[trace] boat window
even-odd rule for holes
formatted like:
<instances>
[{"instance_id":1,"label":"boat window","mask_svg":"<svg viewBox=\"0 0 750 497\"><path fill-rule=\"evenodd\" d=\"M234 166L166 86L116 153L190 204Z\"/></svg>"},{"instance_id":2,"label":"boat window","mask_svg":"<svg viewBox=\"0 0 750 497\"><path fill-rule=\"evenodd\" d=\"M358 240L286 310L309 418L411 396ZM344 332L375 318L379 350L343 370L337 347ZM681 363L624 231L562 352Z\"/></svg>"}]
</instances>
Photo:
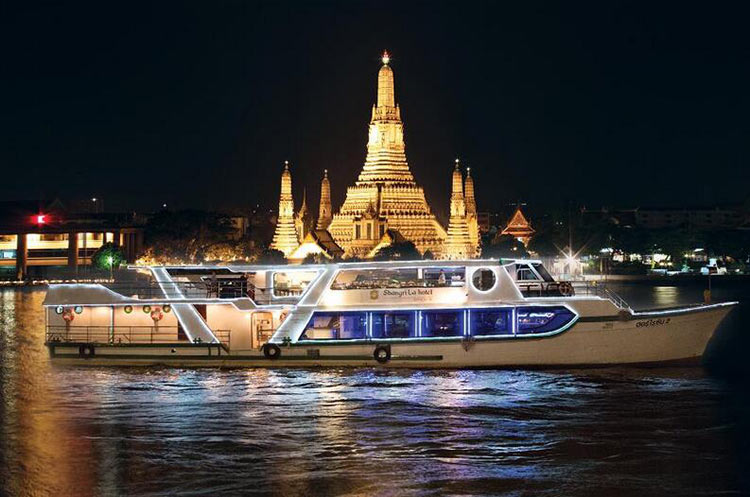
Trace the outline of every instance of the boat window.
<instances>
[{"instance_id":1,"label":"boat window","mask_svg":"<svg viewBox=\"0 0 750 497\"><path fill-rule=\"evenodd\" d=\"M493 270L488 268L482 268L475 271L472 280L472 284L474 288L480 291L488 291L492 289L495 285L496 281L496 276Z\"/></svg>"},{"instance_id":2,"label":"boat window","mask_svg":"<svg viewBox=\"0 0 750 497\"><path fill-rule=\"evenodd\" d=\"M511 311L508 309L479 309L470 311L470 323L471 335L476 336L503 335L512 334L511 319Z\"/></svg>"},{"instance_id":3,"label":"boat window","mask_svg":"<svg viewBox=\"0 0 750 497\"><path fill-rule=\"evenodd\" d=\"M544 333L560 329L574 320L576 314L564 307L540 307L523 307L517 309L517 334L531 334Z\"/></svg>"},{"instance_id":4,"label":"boat window","mask_svg":"<svg viewBox=\"0 0 750 497\"><path fill-rule=\"evenodd\" d=\"M372 312L371 335L374 338L400 338L417 337L416 316L416 311L406 311L402 312Z\"/></svg>"},{"instance_id":5,"label":"boat window","mask_svg":"<svg viewBox=\"0 0 750 497\"><path fill-rule=\"evenodd\" d=\"M426 268L368 269L346 270L340 271L330 289L339 290L395 288L430 287L459 287L465 284L465 267L432 267Z\"/></svg>"},{"instance_id":6,"label":"boat window","mask_svg":"<svg viewBox=\"0 0 750 497\"><path fill-rule=\"evenodd\" d=\"M538 281L539 279L532 269L528 265L524 264L518 264L516 267L516 281Z\"/></svg>"},{"instance_id":7,"label":"boat window","mask_svg":"<svg viewBox=\"0 0 750 497\"><path fill-rule=\"evenodd\" d=\"M554 282L555 280L541 263L535 263L533 264L532 264L537 273L547 282Z\"/></svg>"},{"instance_id":8,"label":"boat window","mask_svg":"<svg viewBox=\"0 0 750 497\"><path fill-rule=\"evenodd\" d=\"M305 330L299 340L335 340L362 339L366 338L367 320L367 313L363 312L342 312L338 313L324 312L319 313L315 313L308 323Z\"/></svg>"},{"instance_id":9,"label":"boat window","mask_svg":"<svg viewBox=\"0 0 750 497\"><path fill-rule=\"evenodd\" d=\"M301 295L306 289L310 282L314 280L317 275L316 271L286 271L284 272L275 272L273 275L273 288L274 296L278 297L297 296Z\"/></svg>"},{"instance_id":10,"label":"boat window","mask_svg":"<svg viewBox=\"0 0 750 497\"><path fill-rule=\"evenodd\" d=\"M463 335L463 311L442 311L422 311L422 318L421 337L450 337Z\"/></svg>"}]
</instances>

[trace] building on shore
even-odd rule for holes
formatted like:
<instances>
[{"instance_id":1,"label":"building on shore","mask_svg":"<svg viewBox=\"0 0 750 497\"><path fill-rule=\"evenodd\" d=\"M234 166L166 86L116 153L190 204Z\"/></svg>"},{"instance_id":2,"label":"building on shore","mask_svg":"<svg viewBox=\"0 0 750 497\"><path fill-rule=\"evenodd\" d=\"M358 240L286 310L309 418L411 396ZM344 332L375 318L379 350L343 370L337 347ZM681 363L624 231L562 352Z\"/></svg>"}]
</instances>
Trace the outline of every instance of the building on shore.
<instances>
[{"instance_id":1,"label":"building on shore","mask_svg":"<svg viewBox=\"0 0 750 497\"><path fill-rule=\"evenodd\" d=\"M75 274L80 266L92 265L92 256L104 243L110 243L121 250L127 262L134 262L143 245L145 218L131 213L77 212L69 210L59 201L44 206L32 201L0 201L0 267L15 267L13 275L18 281L29 278L29 268L43 266L65 266Z\"/></svg>"},{"instance_id":2,"label":"building on shore","mask_svg":"<svg viewBox=\"0 0 750 497\"><path fill-rule=\"evenodd\" d=\"M522 212L520 204L518 205L513 215L505 227L500 233L500 235L508 235L513 237L525 245L527 245L529 241L535 233L535 231Z\"/></svg>"}]
</instances>

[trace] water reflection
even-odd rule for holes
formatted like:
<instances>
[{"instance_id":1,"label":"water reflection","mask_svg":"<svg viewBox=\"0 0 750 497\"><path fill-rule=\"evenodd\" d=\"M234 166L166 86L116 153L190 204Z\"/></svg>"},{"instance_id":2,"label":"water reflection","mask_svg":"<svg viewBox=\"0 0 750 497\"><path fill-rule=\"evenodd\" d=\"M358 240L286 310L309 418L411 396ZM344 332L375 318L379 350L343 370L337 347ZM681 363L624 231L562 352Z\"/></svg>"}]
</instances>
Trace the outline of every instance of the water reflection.
<instances>
[{"instance_id":1,"label":"water reflection","mask_svg":"<svg viewBox=\"0 0 750 497\"><path fill-rule=\"evenodd\" d=\"M0 295L0 337L2 433L0 440L0 495L248 495L519 495L644 495L743 492L739 462L747 460L736 448L747 445L747 399L722 381L706 376L702 369L609 369L550 371L385 371L373 369L265 370L51 368L43 345L42 292L4 290ZM683 294L654 288L650 300L652 306L701 294L698 290Z\"/></svg>"}]
</instances>

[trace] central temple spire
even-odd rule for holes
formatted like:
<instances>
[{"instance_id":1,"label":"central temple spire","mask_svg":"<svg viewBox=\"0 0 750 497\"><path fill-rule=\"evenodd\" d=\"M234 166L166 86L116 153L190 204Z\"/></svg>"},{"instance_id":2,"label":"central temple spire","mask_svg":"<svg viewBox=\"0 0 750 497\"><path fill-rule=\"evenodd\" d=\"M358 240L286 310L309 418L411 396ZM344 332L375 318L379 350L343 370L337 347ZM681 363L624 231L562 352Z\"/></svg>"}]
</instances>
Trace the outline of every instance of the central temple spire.
<instances>
[{"instance_id":1,"label":"central temple spire","mask_svg":"<svg viewBox=\"0 0 750 497\"><path fill-rule=\"evenodd\" d=\"M420 252L430 251L435 256L441 252L446 233L444 229L437 221L426 201L423 189L417 184L409 168L405 153L404 132L399 106L396 101L394 73L390 65L391 57L386 50L382 57L382 63L377 76L377 100L373 106L368 136L365 164L354 186L348 188L345 200L338 214L334 216L329 228L330 233L348 255L367 256L385 235L387 231L397 231L399 235L415 244Z\"/></svg>"}]
</instances>

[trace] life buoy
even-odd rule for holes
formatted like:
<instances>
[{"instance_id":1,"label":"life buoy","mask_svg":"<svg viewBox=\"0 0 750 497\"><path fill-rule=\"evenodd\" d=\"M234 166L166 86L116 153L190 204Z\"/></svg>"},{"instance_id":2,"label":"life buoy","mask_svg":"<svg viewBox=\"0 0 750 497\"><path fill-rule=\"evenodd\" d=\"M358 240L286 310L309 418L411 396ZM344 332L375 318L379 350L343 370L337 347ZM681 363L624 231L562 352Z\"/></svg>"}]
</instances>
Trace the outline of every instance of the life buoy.
<instances>
[{"instance_id":1,"label":"life buoy","mask_svg":"<svg viewBox=\"0 0 750 497\"><path fill-rule=\"evenodd\" d=\"M95 350L93 345L83 345L79 346L79 357L88 358L93 357L95 353Z\"/></svg>"},{"instance_id":2,"label":"life buoy","mask_svg":"<svg viewBox=\"0 0 750 497\"><path fill-rule=\"evenodd\" d=\"M279 358L281 355L281 350L277 344L267 343L262 347L264 356L268 359L274 360Z\"/></svg>"},{"instance_id":3,"label":"life buoy","mask_svg":"<svg viewBox=\"0 0 750 497\"><path fill-rule=\"evenodd\" d=\"M379 345L374 349L373 356L376 361L382 364L387 363L391 358L391 349L390 345Z\"/></svg>"},{"instance_id":4,"label":"life buoy","mask_svg":"<svg viewBox=\"0 0 750 497\"><path fill-rule=\"evenodd\" d=\"M73 321L75 317L71 309L67 309L63 312L62 317L66 322L67 323L69 323Z\"/></svg>"},{"instance_id":5,"label":"life buoy","mask_svg":"<svg viewBox=\"0 0 750 497\"><path fill-rule=\"evenodd\" d=\"M153 321L157 322L163 319L163 314L161 310L162 309L157 308L152 311L151 311L150 315Z\"/></svg>"},{"instance_id":6,"label":"life buoy","mask_svg":"<svg viewBox=\"0 0 750 497\"><path fill-rule=\"evenodd\" d=\"M574 290L573 286L570 282L564 281L566 282L561 282L559 285L559 290L562 296L573 296L574 294Z\"/></svg>"}]
</instances>

